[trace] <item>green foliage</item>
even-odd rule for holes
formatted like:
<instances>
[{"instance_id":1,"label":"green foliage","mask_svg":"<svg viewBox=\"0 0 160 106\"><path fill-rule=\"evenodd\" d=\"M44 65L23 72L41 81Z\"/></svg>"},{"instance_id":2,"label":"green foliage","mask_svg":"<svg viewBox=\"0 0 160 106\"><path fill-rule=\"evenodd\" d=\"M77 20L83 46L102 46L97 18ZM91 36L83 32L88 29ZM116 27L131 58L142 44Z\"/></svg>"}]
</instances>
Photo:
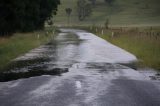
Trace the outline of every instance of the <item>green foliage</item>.
<instances>
[{"instance_id":1,"label":"green foliage","mask_svg":"<svg viewBox=\"0 0 160 106\"><path fill-rule=\"evenodd\" d=\"M57 10L57 5L61 3L60 2L59 0L1 0L0 3L0 35L4 35L12 33L16 31L23 31L23 32L36 30L41 29L45 26L44 25L45 21L52 17L53 12L55 14Z\"/></svg>"}]
</instances>

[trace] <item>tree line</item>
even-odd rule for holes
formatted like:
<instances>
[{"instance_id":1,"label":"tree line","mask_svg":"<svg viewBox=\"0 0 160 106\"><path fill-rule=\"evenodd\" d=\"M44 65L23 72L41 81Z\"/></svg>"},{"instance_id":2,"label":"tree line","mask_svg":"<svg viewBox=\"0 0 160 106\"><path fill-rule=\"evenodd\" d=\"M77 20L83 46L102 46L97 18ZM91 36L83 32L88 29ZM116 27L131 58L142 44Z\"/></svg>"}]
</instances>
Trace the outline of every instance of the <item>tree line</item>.
<instances>
[{"instance_id":1,"label":"tree line","mask_svg":"<svg viewBox=\"0 0 160 106\"><path fill-rule=\"evenodd\" d=\"M0 0L0 36L9 35L17 31L24 32L32 31L42 29L44 28L44 24L46 20L48 20L53 16L51 15L56 14L57 8L57 7L60 3L60 0Z\"/></svg>"},{"instance_id":2,"label":"tree line","mask_svg":"<svg viewBox=\"0 0 160 106\"><path fill-rule=\"evenodd\" d=\"M77 0L77 7L78 17L80 21L86 20L85 19L85 18L90 16L92 13L93 9L96 5L97 0ZM104 2L110 5L114 0L104 0Z\"/></svg>"},{"instance_id":3,"label":"tree line","mask_svg":"<svg viewBox=\"0 0 160 106\"><path fill-rule=\"evenodd\" d=\"M77 7L78 17L80 21L82 21L87 17L91 15L92 11L92 4L86 0L78 0L77 3Z\"/></svg>"}]
</instances>

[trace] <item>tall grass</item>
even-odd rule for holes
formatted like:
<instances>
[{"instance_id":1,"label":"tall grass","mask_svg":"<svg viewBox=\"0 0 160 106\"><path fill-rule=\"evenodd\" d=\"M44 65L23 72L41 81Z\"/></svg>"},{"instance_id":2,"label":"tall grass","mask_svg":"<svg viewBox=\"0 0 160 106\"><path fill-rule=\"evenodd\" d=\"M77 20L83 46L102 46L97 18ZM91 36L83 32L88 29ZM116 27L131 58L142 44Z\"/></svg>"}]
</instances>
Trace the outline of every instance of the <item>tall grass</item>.
<instances>
[{"instance_id":1,"label":"tall grass","mask_svg":"<svg viewBox=\"0 0 160 106\"><path fill-rule=\"evenodd\" d=\"M51 38L53 34L51 30L51 28L49 33L49 30L41 31L32 32L28 33L17 33L10 37L1 37L0 40L0 69L1 69L9 63L10 61L18 56L19 56L25 53L34 48L38 47L38 46L47 42L49 42L49 41Z\"/></svg>"}]
</instances>

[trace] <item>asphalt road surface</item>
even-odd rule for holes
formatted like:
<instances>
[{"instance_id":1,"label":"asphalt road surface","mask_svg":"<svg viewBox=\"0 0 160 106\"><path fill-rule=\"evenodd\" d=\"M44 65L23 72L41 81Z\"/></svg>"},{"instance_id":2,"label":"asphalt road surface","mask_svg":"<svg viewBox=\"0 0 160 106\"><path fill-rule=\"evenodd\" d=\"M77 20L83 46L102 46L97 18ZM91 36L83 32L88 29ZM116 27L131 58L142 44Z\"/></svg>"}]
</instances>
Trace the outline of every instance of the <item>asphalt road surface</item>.
<instances>
[{"instance_id":1,"label":"asphalt road surface","mask_svg":"<svg viewBox=\"0 0 160 106\"><path fill-rule=\"evenodd\" d=\"M150 76L154 72L139 71L135 70L131 67L132 62L137 60L135 56L113 45L98 37L93 34L81 30L65 29L61 29L62 32L57 36L48 44L42 46L33 50L26 54L14 60L15 62L15 67L5 74L9 76L8 79L3 76L4 78L1 77L0 88L0 106L160 106L160 80L152 80Z\"/></svg>"}]
</instances>

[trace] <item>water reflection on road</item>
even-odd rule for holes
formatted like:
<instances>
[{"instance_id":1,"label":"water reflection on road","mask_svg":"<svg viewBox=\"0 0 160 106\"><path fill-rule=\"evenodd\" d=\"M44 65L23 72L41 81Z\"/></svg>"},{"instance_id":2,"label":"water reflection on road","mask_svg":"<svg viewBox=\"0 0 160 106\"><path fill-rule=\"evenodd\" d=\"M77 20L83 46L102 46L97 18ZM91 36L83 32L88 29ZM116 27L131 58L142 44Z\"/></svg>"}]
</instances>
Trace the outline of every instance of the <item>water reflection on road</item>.
<instances>
[{"instance_id":1,"label":"water reflection on road","mask_svg":"<svg viewBox=\"0 0 160 106\"><path fill-rule=\"evenodd\" d=\"M57 36L49 43L33 50L23 56L18 58L9 66L8 71L0 74L0 106L42 106L160 106L160 82L157 80L153 81L147 76L125 65L120 64L129 64L132 62L136 61L136 57L129 53L101 39L90 33L80 30L65 29L61 29L62 32ZM58 76L51 76L56 75Z\"/></svg>"}]
</instances>

